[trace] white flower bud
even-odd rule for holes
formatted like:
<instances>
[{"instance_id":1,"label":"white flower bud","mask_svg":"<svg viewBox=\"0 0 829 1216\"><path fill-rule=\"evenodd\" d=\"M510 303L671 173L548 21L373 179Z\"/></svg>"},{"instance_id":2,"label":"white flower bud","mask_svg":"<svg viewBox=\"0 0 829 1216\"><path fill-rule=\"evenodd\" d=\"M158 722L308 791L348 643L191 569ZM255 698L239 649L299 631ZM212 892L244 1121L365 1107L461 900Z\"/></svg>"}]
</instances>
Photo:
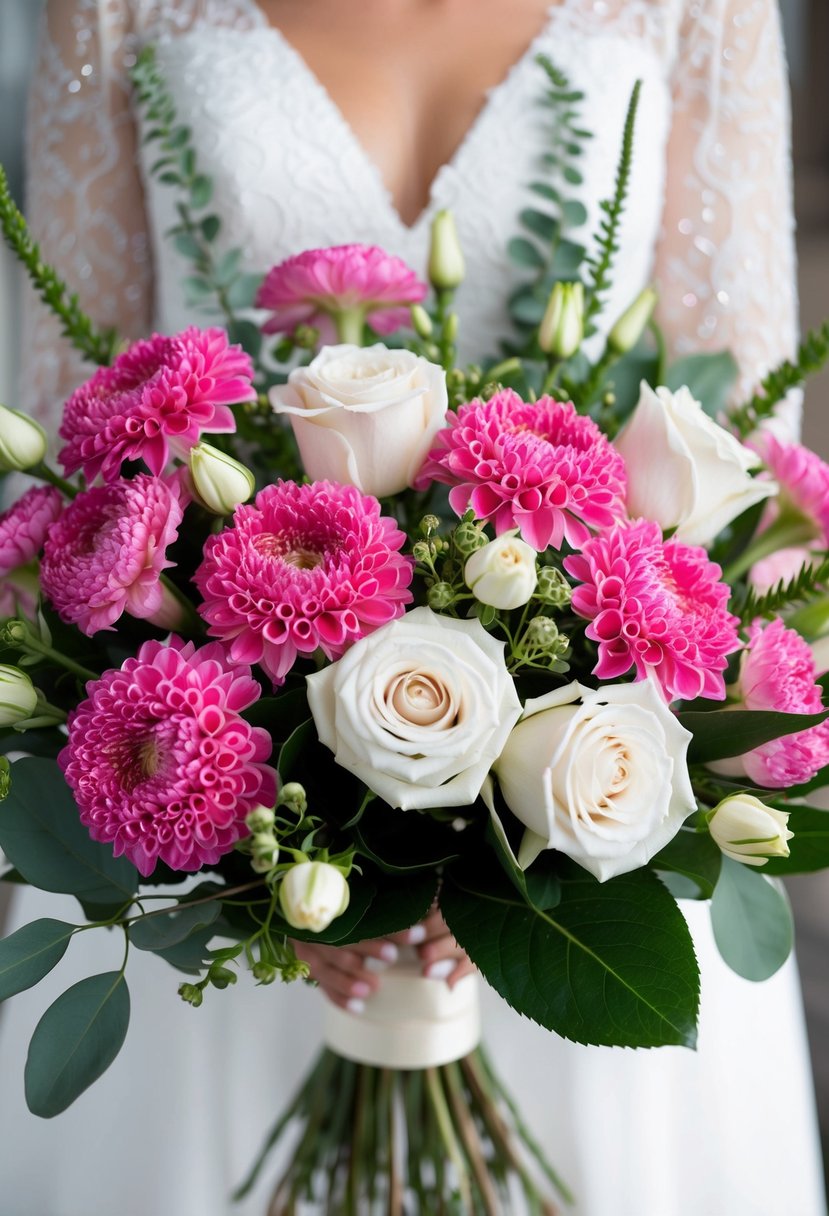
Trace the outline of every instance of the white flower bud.
<instances>
[{"instance_id":1,"label":"white flower bud","mask_svg":"<svg viewBox=\"0 0 829 1216\"><path fill-rule=\"evenodd\" d=\"M323 931L332 921L346 910L350 896L348 884L341 871L336 867L324 862L303 862L294 866L285 873L280 886L279 897L282 913L289 924L296 928L319 932Z\"/></svg>"},{"instance_id":2,"label":"white flower bud","mask_svg":"<svg viewBox=\"0 0 829 1216\"><path fill-rule=\"evenodd\" d=\"M433 331L433 323L426 309L421 304L415 304L411 306L411 320L412 326L420 338L425 339L430 337Z\"/></svg>"},{"instance_id":3,"label":"white flower bud","mask_svg":"<svg viewBox=\"0 0 829 1216\"><path fill-rule=\"evenodd\" d=\"M767 806L757 798L747 794L738 794L725 798L708 816L709 830L714 841L725 855L736 861L753 866L763 866L770 857L788 857L790 852L787 842L794 835L787 827L789 814Z\"/></svg>"},{"instance_id":4,"label":"white flower bud","mask_svg":"<svg viewBox=\"0 0 829 1216\"><path fill-rule=\"evenodd\" d=\"M251 497L255 487L255 481L252 473L238 461L209 444L201 442L190 451L190 470L194 488L201 502L210 510L219 515L227 515Z\"/></svg>"},{"instance_id":5,"label":"white flower bud","mask_svg":"<svg viewBox=\"0 0 829 1216\"><path fill-rule=\"evenodd\" d=\"M47 445L46 432L35 420L20 412L0 405L0 468L9 471L24 471L40 463L45 457Z\"/></svg>"},{"instance_id":6,"label":"white flower bud","mask_svg":"<svg viewBox=\"0 0 829 1216\"><path fill-rule=\"evenodd\" d=\"M251 865L255 872L261 874L267 873L277 864L279 857L279 847L276 838L272 832L265 831L254 832L250 839L250 844L252 855Z\"/></svg>"},{"instance_id":7,"label":"white flower bud","mask_svg":"<svg viewBox=\"0 0 829 1216\"><path fill-rule=\"evenodd\" d=\"M465 277L465 267L463 255L458 237L453 214L448 210L441 210L436 214L431 227L431 240L428 267L428 276L431 284L437 290L449 290L457 288Z\"/></svg>"},{"instance_id":8,"label":"white flower bud","mask_svg":"<svg viewBox=\"0 0 829 1216\"><path fill-rule=\"evenodd\" d=\"M250 829L251 833L265 833L270 832L273 828L275 820L274 809L259 805L248 813L245 820L246 826Z\"/></svg>"},{"instance_id":9,"label":"white flower bud","mask_svg":"<svg viewBox=\"0 0 829 1216\"><path fill-rule=\"evenodd\" d=\"M29 676L18 668L8 665L0 665L0 727L8 727L32 717L37 706L38 700L37 692Z\"/></svg>"},{"instance_id":10,"label":"white flower bud","mask_svg":"<svg viewBox=\"0 0 829 1216\"><path fill-rule=\"evenodd\" d=\"M536 552L530 545L518 538L515 531L511 531L475 551L466 562L464 570L464 580L480 602L498 609L513 609L528 603L537 585Z\"/></svg>"},{"instance_id":11,"label":"white flower bud","mask_svg":"<svg viewBox=\"0 0 829 1216\"><path fill-rule=\"evenodd\" d=\"M584 336L584 290L581 282L557 282L553 288L539 329L538 342L542 350L561 360L568 359L578 351Z\"/></svg>"},{"instance_id":12,"label":"white flower bud","mask_svg":"<svg viewBox=\"0 0 829 1216\"><path fill-rule=\"evenodd\" d=\"M650 320L656 305L658 297L654 288L645 288L612 327L607 339L608 346L618 354L625 354L637 344Z\"/></svg>"}]
</instances>

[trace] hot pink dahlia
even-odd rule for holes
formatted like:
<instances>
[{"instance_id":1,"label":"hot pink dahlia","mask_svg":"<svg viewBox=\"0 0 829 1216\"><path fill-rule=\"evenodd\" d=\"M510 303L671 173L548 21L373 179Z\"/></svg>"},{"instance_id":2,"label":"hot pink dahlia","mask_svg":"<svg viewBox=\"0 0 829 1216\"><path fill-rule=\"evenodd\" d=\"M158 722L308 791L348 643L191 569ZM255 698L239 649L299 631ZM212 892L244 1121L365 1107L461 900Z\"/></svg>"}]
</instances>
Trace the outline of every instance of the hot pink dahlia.
<instances>
[{"instance_id":1,"label":"hot pink dahlia","mask_svg":"<svg viewBox=\"0 0 829 1216\"><path fill-rule=\"evenodd\" d=\"M796 631L786 627L779 618L768 624L756 622L749 628L748 647L743 657L739 683L741 702L749 710L770 710L791 713L819 713L823 708L814 655L810 646ZM809 780L829 762L829 722L769 742L739 757L742 771L759 786L769 788L784 788Z\"/></svg>"},{"instance_id":2,"label":"hot pink dahlia","mask_svg":"<svg viewBox=\"0 0 829 1216\"><path fill-rule=\"evenodd\" d=\"M353 487L324 481L301 486L283 481L261 490L254 503L237 508L232 526L206 541L204 561L193 578L205 601L199 610L210 625L210 633L229 643L233 661L261 664L275 683L281 683L299 654L309 654L319 648L331 659L341 656L349 645L402 613L413 596L408 589L413 573L412 561L398 553L407 538L392 519L381 515L379 502Z\"/></svg>"},{"instance_id":3,"label":"hot pink dahlia","mask_svg":"<svg viewBox=\"0 0 829 1216\"><path fill-rule=\"evenodd\" d=\"M66 442L59 457L68 476L81 469L90 482L100 473L108 483L118 477L123 461L142 459L155 475L161 475L172 451L181 456L199 441L202 434L235 431L235 422L230 405L255 399L252 362L238 345L229 345L224 330L191 327L172 337L158 335L135 343L108 367L101 368L66 402L60 434Z\"/></svg>"},{"instance_id":4,"label":"hot pink dahlia","mask_svg":"<svg viewBox=\"0 0 829 1216\"><path fill-rule=\"evenodd\" d=\"M616 526L585 544L582 553L565 559L565 570L582 584L573 590L572 608L591 622L586 635L599 643L599 660L593 672L602 680L616 680L634 666L639 679L654 676L668 701L675 698L692 699L700 695L713 699L725 698L724 672L728 655L738 649L737 619L726 610L731 588L719 580L721 571L702 548L664 540L658 524L646 519Z\"/></svg>"},{"instance_id":5,"label":"hot pink dahlia","mask_svg":"<svg viewBox=\"0 0 829 1216\"><path fill-rule=\"evenodd\" d=\"M244 818L256 804L274 805L276 794L276 773L264 763L271 753L271 738L264 729L251 727L239 714L260 697L261 689L248 668L230 665L218 643L198 649L173 637L168 645L149 640L118 670L110 670L87 684L87 698L68 717L68 744L57 757L79 808L80 817L95 840L114 844L114 855L126 855L143 876L151 873L159 859L175 870L192 871L215 863L248 833Z\"/></svg>"},{"instance_id":6,"label":"hot pink dahlia","mask_svg":"<svg viewBox=\"0 0 829 1216\"><path fill-rule=\"evenodd\" d=\"M0 618L14 616L19 612L32 617L37 603L37 577L31 564L41 551L50 527L57 519L63 508L63 499L58 490L49 486L34 486L7 510L0 515Z\"/></svg>"},{"instance_id":7,"label":"hot pink dahlia","mask_svg":"<svg viewBox=\"0 0 829 1216\"><path fill-rule=\"evenodd\" d=\"M415 485L422 489L433 480L451 485L450 504L459 516L471 507L478 519L494 523L496 535L518 526L524 540L541 552L550 545L558 550L565 539L573 548L581 548L590 537L590 528L606 528L625 516L625 469L623 460L592 420L578 415L573 405L544 396L534 403L525 404L513 390L504 389L485 402L477 400L461 407L438 436Z\"/></svg>"},{"instance_id":8,"label":"hot pink dahlia","mask_svg":"<svg viewBox=\"0 0 829 1216\"><path fill-rule=\"evenodd\" d=\"M174 564L166 559L166 548L175 540L183 512L178 483L140 474L133 479L95 487L78 495L48 532L40 574L43 590L63 620L77 625L87 636L108 628L126 611L133 616L150 619L165 628L174 627L179 617L178 606L160 582L161 571Z\"/></svg>"},{"instance_id":9,"label":"hot pink dahlia","mask_svg":"<svg viewBox=\"0 0 829 1216\"><path fill-rule=\"evenodd\" d=\"M332 340L334 332L331 317L354 311L379 334L386 335L409 323L410 305L424 299L427 289L405 262L375 246L350 244L303 252L270 269L258 291L256 305L273 313L262 327L265 333L286 332L303 323L318 327L326 341Z\"/></svg>"}]
</instances>

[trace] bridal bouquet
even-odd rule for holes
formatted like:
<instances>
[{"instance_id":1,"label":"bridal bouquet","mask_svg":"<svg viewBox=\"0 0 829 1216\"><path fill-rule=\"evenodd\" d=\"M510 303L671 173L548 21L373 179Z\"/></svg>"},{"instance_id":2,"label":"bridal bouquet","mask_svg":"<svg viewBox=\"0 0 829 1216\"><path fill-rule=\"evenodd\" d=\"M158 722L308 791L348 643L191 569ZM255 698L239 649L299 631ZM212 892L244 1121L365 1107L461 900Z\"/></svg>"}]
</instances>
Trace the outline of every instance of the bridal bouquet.
<instances>
[{"instance_id":1,"label":"bridal bouquet","mask_svg":"<svg viewBox=\"0 0 829 1216\"><path fill-rule=\"evenodd\" d=\"M829 332L816 335L743 406L724 408L730 361L694 359L671 371L645 342L655 296L645 291L601 340L595 332L617 239L630 155L634 98L620 170L593 259L564 279L529 236L513 242L515 257L534 272L514 309L523 326L501 356L478 368L456 366L454 294L464 270L451 216L436 219L427 284L397 258L362 244L304 252L276 266L257 284L254 314L120 347L89 323L39 256L8 196L0 194L5 231L73 341L102 365L65 403L56 471L39 426L13 409L0 412L0 461L40 479L0 516L1 845L9 864L3 879L78 896L79 921L36 920L0 942L0 1000L32 986L57 965L76 934L98 927L124 934L124 966L78 982L45 1011L33 1035L25 1074L28 1106L46 1118L61 1112L116 1058L130 1019L126 971L131 950L153 951L185 974L178 993L194 1007L248 973L261 986L306 975L293 942L347 944L407 929L435 904L483 977L520 1013L581 1044L694 1046L700 982L691 938L676 898L708 899L722 956L745 977L761 981L782 965L791 945L791 914L777 876L829 865L829 819L807 796L829 779L829 723L821 694L829 661L829 466L766 424L781 397L828 354ZM432 1210L496 1212L517 1184L531 1211L552 1212L527 1159L563 1192L479 1050L473 978L451 990L402 966L363 1015L331 1007L329 1047L285 1117L301 1130L273 1211L313 1196L329 1211L401 1211L413 1198ZM209 286L218 219L183 208L180 242ZM193 208L208 206L209 184L195 182Z\"/></svg>"}]
</instances>

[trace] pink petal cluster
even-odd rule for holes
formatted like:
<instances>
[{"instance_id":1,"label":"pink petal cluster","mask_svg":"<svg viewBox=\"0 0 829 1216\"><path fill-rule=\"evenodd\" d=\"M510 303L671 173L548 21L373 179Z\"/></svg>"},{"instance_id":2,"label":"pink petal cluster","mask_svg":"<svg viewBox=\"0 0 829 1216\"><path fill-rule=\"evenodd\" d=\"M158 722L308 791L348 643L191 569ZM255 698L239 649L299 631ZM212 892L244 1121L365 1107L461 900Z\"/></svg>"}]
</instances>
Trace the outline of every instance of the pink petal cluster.
<instances>
[{"instance_id":1,"label":"pink petal cluster","mask_svg":"<svg viewBox=\"0 0 829 1216\"><path fill-rule=\"evenodd\" d=\"M770 432L764 432L751 444L762 458L771 474L780 486L780 505L772 500L763 522L764 528L787 502L813 522L824 546L829 548L829 465L811 450L799 444L783 442Z\"/></svg>"},{"instance_id":2,"label":"pink petal cluster","mask_svg":"<svg viewBox=\"0 0 829 1216\"><path fill-rule=\"evenodd\" d=\"M276 794L276 775L265 763L273 746L266 730L249 726L240 713L260 697L261 689L247 668L230 666L220 646L212 643L198 650L174 637L167 646L149 640L117 670L110 670L87 684L87 698L68 717L68 744L57 757L79 809L81 819L95 840L113 844L115 856L126 855L143 876L151 873L159 859L175 870L192 871L215 863L248 833L244 818L256 804L274 805Z\"/></svg>"},{"instance_id":3,"label":"pink petal cluster","mask_svg":"<svg viewBox=\"0 0 829 1216\"><path fill-rule=\"evenodd\" d=\"M667 700L701 697L725 699L724 673L728 655L740 648L736 618L726 609L731 589L719 579L722 572L702 548L664 540L658 524L646 519L616 526L588 542L581 553L565 559L565 570L582 584L573 590L572 609L592 622L585 634L598 643L599 660L593 671L600 679L614 681L634 667L638 678L654 677Z\"/></svg>"},{"instance_id":4,"label":"pink petal cluster","mask_svg":"<svg viewBox=\"0 0 829 1216\"><path fill-rule=\"evenodd\" d=\"M438 436L415 485L422 490L433 480L451 485L450 504L459 516L471 507L477 519L493 523L497 535L517 527L523 539L540 552L551 545L558 550L565 539L572 548L581 548L590 537L590 528L606 528L625 516L626 472L622 458L592 420L578 415L573 404L544 396L534 403L524 403L513 390L503 389L486 402L476 400L461 407Z\"/></svg>"},{"instance_id":5,"label":"pink petal cluster","mask_svg":"<svg viewBox=\"0 0 829 1216\"><path fill-rule=\"evenodd\" d=\"M796 631L786 627L779 618L768 624L756 622L749 628L748 647L743 657L739 683L741 702L749 710L771 710L789 713L819 713L824 708L812 649ZM784 788L809 780L829 762L829 721L797 733L783 736L745 754L740 759L745 774L760 787Z\"/></svg>"},{"instance_id":6,"label":"pink petal cluster","mask_svg":"<svg viewBox=\"0 0 829 1216\"><path fill-rule=\"evenodd\" d=\"M29 566L39 554L51 526L58 518L63 508L63 500L59 491L51 486L34 486L0 516L0 618L14 616L19 612L32 617L37 605L37 581L32 572L20 568Z\"/></svg>"},{"instance_id":7,"label":"pink petal cluster","mask_svg":"<svg viewBox=\"0 0 829 1216\"><path fill-rule=\"evenodd\" d=\"M159 575L174 563L166 559L166 549L176 538L183 513L178 480L168 482L142 473L132 479L94 487L78 495L51 528L44 547L41 574L42 589L63 620L77 625L87 636L111 627L124 611L140 618L152 618L165 627L175 623L161 612L168 607Z\"/></svg>"},{"instance_id":8,"label":"pink petal cluster","mask_svg":"<svg viewBox=\"0 0 829 1216\"><path fill-rule=\"evenodd\" d=\"M378 334L386 335L409 323L410 305L424 300L427 289L405 262L375 246L349 244L303 252L280 263L268 272L258 292L256 305L273 313L262 326L265 333L289 332L302 323L320 328L325 340L333 338L332 315L358 309Z\"/></svg>"},{"instance_id":9,"label":"pink petal cluster","mask_svg":"<svg viewBox=\"0 0 829 1216\"><path fill-rule=\"evenodd\" d=\"M413 594L408 590L413 574L413 562L399 552L407 538L393 519L381 515L379 502L353 487L325 481L302 485L281 481L260 491L253 504L237 507L232 527L206 541L204 561L193 578L204 600L199 610L210 625L210 633L228 643L233 661L261 664L274 683L280 684L300 654L309 654L320 648L330 659L340 657L349 645L403 613Z\"/></svg>"},{"instance_id":10,"label":"pink petal cluster","mask_svg":"<svg viewBox=\"0 0 829 1216\"><path fill-rule=\"evenodd\" d=\"M172 338L157 334L133 344L108 367L101 368L70 397L65 407L60 435L66 442L59 456L67 476L81 469L89 482L100 473L108 483L118 477L123 461L141 459L156 476L162 474L172 452L181 456L197 443L203 433L234 432L235 422L230 405L255 399L252 362L239 346L229 344L224 330L190 327Z\"/></svg>"}]
</instances>

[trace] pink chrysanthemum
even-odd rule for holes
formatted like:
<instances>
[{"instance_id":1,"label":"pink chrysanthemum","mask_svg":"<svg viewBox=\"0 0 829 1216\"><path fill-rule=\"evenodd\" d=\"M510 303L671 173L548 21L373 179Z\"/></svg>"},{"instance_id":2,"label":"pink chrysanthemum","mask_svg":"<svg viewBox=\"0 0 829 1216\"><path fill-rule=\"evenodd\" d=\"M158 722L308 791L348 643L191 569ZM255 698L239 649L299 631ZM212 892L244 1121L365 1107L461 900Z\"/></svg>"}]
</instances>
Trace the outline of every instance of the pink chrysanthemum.
<instances>
[{"instance_id":1,"label":"pink chrysanthemum","mask_svg":"<svg viewBox=\"0 0 829 1216\"><path fill-rule=\"evenodd\" d=\"M713 699L725 698L724 672L728 655L738 649L737 619L726 610L731 589L719 580L721 571L702 548L663 540L659 525L645 519L618 526L586 543L582 553L565 559L565 570L582 584L573 590L572 609L592 622L586 635L599 643L599 660L593 673L603 680L617 680L633 666L639 678L655 677L667 700L703 696Z\"/></svg>"},{"instance_id":2,"label":"pink chrysanthemum","mask_svg":"<svg viewBox=\"0 0 829 1216\"><path fill-rule=\"evenodd\" d=\"M546 396L526 405L513 390L504 389L485 402L476 400L462 407L439 434L415 485L421 489L434 480L451 485L450 504L459 516L471 507L478 519L494 523L496 535L518 526L525 541L541 552L550 545L559 549L565 539L573 548L581 548L590 536L590 528L606 528L625 516L625 462L592 420L578 415L573 405Z\"/></svg>"},{"instance_id":3,"label":"pink chrysanthemum","mask_svg":"<svg viewBox=\"0 0 829 1216\"><path fill-rule=\"evenodd\" d=\"M177 624L177 606L159 581L162 571L174 564L166 559L166 549L175 539L183 514L179 484L140 474L134 478L92 488L78 495L50 530L44 548L41 570L42 589L64 621L76 624L87 636L110 627L125 611L168 628Z\"/></svg>"},{"instance_id":4,"label":"pink chrysanthemum","mask_svg":"<svg viewBox=\"0 0 829 1216\"><path fill-rule=\"evenodd\" d=\"M357 312L379 334L386 335L409 323L410 305L424 300L427 289L405 262L375 246L350 244L308 251L287 259L269 271L258 292L256 305L273 313L262 326L265 333L286 332L303 323L317 327L326 341L333 340L334 328L330 318L344 312Z\"/></svg>"},{"instance_id":5,"label":"pink chrysanthemum","mask_svg":"<svg viewBox=\"0 0 829 1216\"><path fill-rule=\"evenodd\" d=\"M300 654L309 654L319 648L331 659L339 657L350 644L401 614L413 596L408 589L413 573L412 561L398 553L407 538L392 519L381 515L378 501L353 487L322 481L303 486L281 481L260 491L253 504L238 507L231 527L206 541L204 561L193 578L205 601L199 610L210 625L210 633L229 643L233 661L261 664L274 682L280 684Z\"/></svg>"},{"instance_id":6,"label":"pink chrysanthemum","mask_svg":"<svg viewBox=\"0 0 829 1216\"><path fill-rule=\"evenodd\" d=\"M59 490L49 486L34 486L7 510L0 515L0 619L21 613L32 617L37 603L37 578L31 564L41 551L50 527L57 519L63 508L63 500Z\"/></svg>"},{"instance_id":7,"label":"pink chrysanthemum","mask_svg":"<svg viewBox=\"0 0 829 1216\"><path fill-rule=\"evenodd\" d=\"M757 622L749 628L748 649L743 656L739 685L742 703L750 710L770 710L789 713L820 713L823 707L820 686L816 683L817 673L812 649L796 631L786 627L779 618L768 624ZM760 787L784 788L809 780L829 762L829 721L798 733L783 736L745 754L740 758L745 774Z\"/></svg>"},{"instance_id":8,"label":"pink chrysanthemum","mask_svg":"<svg viewBox=\"0 0 829 1216\"><path fill-rule=\"evenodd\" d=\"M68 717L68 743L58 758L86 826L95 840L113 844L115 856L126 855L143 876L151 873L159 859L175 870L192 871L217 862L247 831L244 818L256 804L274 805L276 793L276 773L265 764L273 745L265 729L251 727L239 714L260 697L261 689L247 668L230 665L218 643L198 649L174 637L167 646L149 640L122 666L87 684L87 698Z\"/></svg>"},{"instance_id":9,"label":"pink chrysanthemum","mask_svg":"<svg viewBox=\"0 0 829 1216\"><path fill-rule=\"evenodd\" d=\"M172 450L180 457L199 441L201 434L235 431L235 421L229 405L256 399L251 360L238 345L229 345L224 330L191 327L172 337L157 335L135 343L108 367L100 368L66 403L60 434L66 442L59 457L68 476L81 469L89 482L100 473L108 483L118 477L123 461L142 460L156 476L162 473Z\"/></svg>"}]
</instances>

